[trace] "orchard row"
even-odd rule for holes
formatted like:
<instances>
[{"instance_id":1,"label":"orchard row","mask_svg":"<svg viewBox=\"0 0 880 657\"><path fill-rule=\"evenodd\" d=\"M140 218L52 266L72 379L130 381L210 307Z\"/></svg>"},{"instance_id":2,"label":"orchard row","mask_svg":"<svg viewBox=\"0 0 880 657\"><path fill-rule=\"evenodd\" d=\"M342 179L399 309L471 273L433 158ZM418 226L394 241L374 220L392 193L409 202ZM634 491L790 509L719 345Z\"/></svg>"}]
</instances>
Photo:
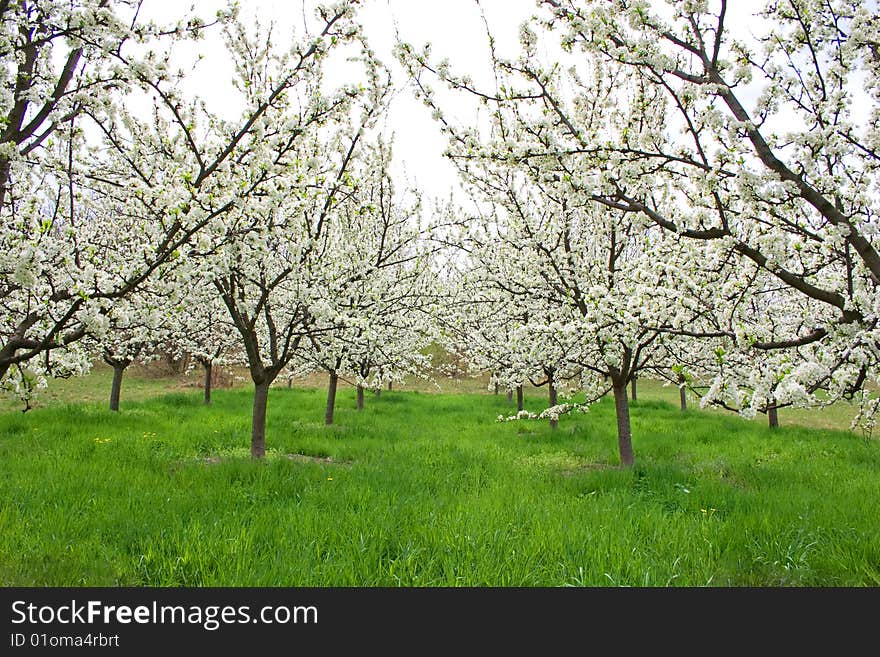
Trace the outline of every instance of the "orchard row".
<instances>
[{"instance_id":1,"label":"orchard row","mask_svg":"<svg viewBox=\"0 0 880 657\"><path fill-rule=\"evenodd\" d=\"M493 51L494 86L485 89L425 49L399 41L394 62L380 62L358 20L359 1L349 0L316 8L308 27L283 49L269 32L242 19L234 5L209 21L193 18L165 27L141 20L130 2L29 0L0 4L3 87L0 144L0 378L26 400L50 377L80 374L99 356L115 368L112 408L118 408L121 377L128 364L162 354L187 355L205 368L206 402L215 365L246 365L254 385L251 452L265 454L268 389L277 378L322 370L330 375L329 422L338 378L354 381L360 392L429 371L426 347L439 343L474 371L492 371L492 383L520 394L524 383L547 386L550 422L611 392L615 398L621 463L633 464L627 390L640 376L666 379L712 404L775 421L777 408L859 398L863 425L873 427L880 338L878 212L880 21L861 1L795 0L747 17L724 1L655 7L634 2L537 2L537 15L520 28L520 53L512 59ZM459 171L468 202L431 200L395 176L392 141L381 129L395 93L391 64L406 70L409 84L448 139L447 155ZM174 48L220 33L233 66L228 105L214 108L191 93L192 77L175 67ZM452 119L452 103L472 102L470 120ZM346 83L331 85L329 71L346 61Z\"/></svg>"}]
</instances>

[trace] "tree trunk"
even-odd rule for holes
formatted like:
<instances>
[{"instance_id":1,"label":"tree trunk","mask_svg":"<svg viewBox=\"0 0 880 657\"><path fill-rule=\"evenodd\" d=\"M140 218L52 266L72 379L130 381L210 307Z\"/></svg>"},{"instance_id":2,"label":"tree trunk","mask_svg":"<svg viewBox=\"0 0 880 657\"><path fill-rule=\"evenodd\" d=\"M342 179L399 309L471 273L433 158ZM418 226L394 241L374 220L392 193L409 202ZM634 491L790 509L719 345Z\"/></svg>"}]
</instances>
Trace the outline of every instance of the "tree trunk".
<instances>
[{"instance_id":1,"label":"tree trunk","mask_svg":"<svg viewBox=\"0 0 880 657\"><path fill-rule=\"evenodd\" d=\"M387 389L390 391L392 391L393 387L393 383L392 381L388 381L387 385Z\"/></svg>"},{"instance_id":2,"label":"tree trunk","mask_svg":"<svg viewBox=\"0 0 880 657\"><path fill-rule=\"evenodd\" d=\"M364 408L364 388L362 385L358 385L356 390L357 398L357 410L361 412Z\"/></svg>"},{"instance_id":3,"label":"tree trunk","mask_svg":"<svg viewBox=\"0 0 880 657\"><path fill-rule=\"evenodd\" d=\"M336 395L338 382L338 374L334 371L330 371L325 417L325 425L332 425L334 420L334 415Z\"/></svg>"},{"instance_id":4,"label":"tree trunk","mask_svg":"<svg viewBox=\"0 0 880 657\"><path fill-rule=\"evenodd\" d=\"M287 387L288 389L292 388L292 376L289 376L287 379Z\"/></svg>"},{"instance_id":5,"label":"tree trunk","mask_svg":"<svg viewBox=\"0 0 880 657\"><path fill-rule=\"evenodd\" d=\"M9 158L4 157L0 159L0 210L4 206L7 189L9 183L11 168L11 164Z\"/></svg>"},{"instance_id":6,"label":"tree trunk","mask_svg":"<svg viewBox=\"0 0 880 657\"><path fill-rule=\"evenodd\" d=\"M769 426L772 430L779 427L778 415L776 406L770 406L767 411Z\"/></svg>"},{"instance_id":7,"label":"tree trunk","mask_svg":"<svg viewBox=\"0 0 880 657\"><path fill-rule=\"evenodd\" d=\"M633 376L631 383L631 397L632 401L637 401L637 377Z\"/></svg>"},{"instance_id":8,"label":"tree trunk","mask_svg":"<svg viewBox=\"0 0 880 657\"><path fill-rule=\"evenodd\" d=\"M523 410L523 387L524 386L520 385L516 387L517 408L518 412Z\"/></svg>"},{"instance_id":9,"label":"tree trunk","mask_svg":"<svg viewBox=\"0 0 880 657\"><path fill-rule=\"evenodd\" d=\"M119 410L121 387L124 371L130 363L130 361L126 362L117 361L113 366L114 372L109 403L110 410L118 412Z\"/></svg>"},{"instance_id":10,"label":"tree trunk","mask_svg":"<svg viewBox=\"0 0 880 657\"><path fill-rule=\"evenodd\" d=\"M557 390L551 377L548 384L549 388L549 403L551 407L557 405ZM558 420L554 419L550 419L550 425L551 429L556 429L558 425Z\"/></svg>"},{"instance_id":11,"label":"tree trunk","mask_svg":"<svg viewBox=\"0 0 880 657\"><path fill-rule=\"evenodd\" d=\"M614 385L613 389L615 401L618 436L619 451L621 464L626 467L631 467L634 463L631 428L629 409L629 404L625 382Z\"/></svg>"},{"instance_id":12,"label":"tree trunk","mask_svg":"<svg viewBox=\"0 0 880 657\"><path fill-rule=\"evenodd\" d=\"M508 388L507 393L507 401L508 403L512 403L513 399L513 390Z\"/></svg>"},{"instance_id":13,"label":"tree trunk","mask_svg":"<svg viewBox=\"0 0 880 657\"><path fill-rule=\"evenodd\" d=\"M496 382L494 385L494 394L497 395L499 394L499 384Z\"/></svg>"},{"instance_id":14,"label":"tree trunk","mask_svg":"<svg viewBox=\"0 0 880 657\"><path fill-rule=\"evenodd\" d=\"M680 406L682 411L687 411L687 402L686 389L684 385L679 385L680 399Z\"/></svg>"},{"instance_id":15,"label":"tree trunk","mask_svg":"<svg viewBox=\"0 0 880 657\"><path fill-rule=\"evenodd\" d=\"M204 404L211 404L211 396L212 376L213 364L209 361L204 361L203 363L205 371L204 394Z\"/></svg>"},{"instance_id":16,"label":"tree trunk","mask_svg":"<svg viewBox=\"0 0 880 657\"><path fill-rule=\"evenodd\" d=\"M381 388L379 387L378 386L375 390L375 395L376 397L380 397L381 395Z\"/></svg>"},{"instance_id":17,"label":"tree trunk","mask_svg":"<svg viewBox=\"0 0 880 657\"><path fill-rule=\"evenodd\" d=\"M268 379L262 383L255 383L255 387L252 418L252 433L251 456L258 459L265 457L265 437L267 404L270 381Z\"/></svg>"}]
</instances>

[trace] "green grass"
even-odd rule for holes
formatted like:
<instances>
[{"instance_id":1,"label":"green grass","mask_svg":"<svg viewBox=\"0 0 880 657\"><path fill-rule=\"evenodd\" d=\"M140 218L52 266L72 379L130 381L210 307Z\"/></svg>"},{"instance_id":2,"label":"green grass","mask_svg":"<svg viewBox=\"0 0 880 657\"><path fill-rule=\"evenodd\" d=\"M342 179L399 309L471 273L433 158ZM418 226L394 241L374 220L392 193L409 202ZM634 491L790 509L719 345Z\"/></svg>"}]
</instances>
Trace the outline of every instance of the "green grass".
<instances>
[{"instance_id":1,"label":"green grass","mask_svg":"<svg viewBox=\"0 0 880 657\"><path fill-rule=\"evenodd\" d=\"M132 401L142 401L164 394L201 390L203 373L200 368L186 374L173 375L164 367L155 363L147 366L133 365L126 370L122 391L122 407ZM32 404L38 408L68 403L91 402L107 405L112 378L112 368L98 361L87 376L51 380L48 390L43 390ZM784 408L779 410L779 421L782 426L800 426L825 429L848 430L858 409L850 402L841 401L822 409L802 409ZM395 390L428 393L468 393L482 395L490 394L487 375L468 378L425 380L412 378L404 384L395 384ZM640 400L661 400L678 407L679 393L676 387L649 379L639 379L638 394ZM251 390L252 386L246 368L219 368L223 384L221 388ZM315 374L294 380L294 387L321 388L327 385L327 374ZM541 403L546 407L547 388L525 385L526 394L532 397L534 410L542 410ZM23 408L22 401L0 392L0 413L18 411ZM689 408L699 409L699 399L688 393ZM759 414L752 422L759 425L767 425L766 416ZM340 389L353 388L350 382L340 380ZM729 416L730 412L718 409L707 409L711 412ZM274 385L279 388L286 387L286 380L278 379Z\"/></svg>"},{"instance_id":2,"label":"green grass","mask_svg":"<svg viewBox=\"0 0 880 657\"><path fill-rule=\"evenodd\" d=\"M129 385L119 414L105 410L105 400L77 404L58 398L28 413L0 413L0 581L3 585L106 586L880 586L880 521L875 507L880 483L880 443L849 432L785 426L775 431L737 417L697 411L682 412L662 399L641 399L632 407L636 468L618 469L613 404L605 400L587 414L563 418L555 433L541 421L496 422L495 417L510 410L504 396L397 391L367 396L367 410L357 413L352 389L341 390L335 426L322 425L324 392L316 389L272 389L268 421L268 458L259 464L248 457L251 392L246 388L215 391L213 405L205 408L196 389L133 400ZM529 391L527 407L540 410L544 391ZM330 459L291 459L290 453Z\"/></svg>"},{"instance_id":3,"label":"green grass","mask_svg":"<svg viewBox=\"0 0 880 657\"><path fill-rule=\"evenodd\" d=\"M113 375L113 369L102 363L96 363L87 375L65 379L50 379L48 389L39 390L31 406L38 408L68 403L91 402L105 405L109 404L109 397ZM202 382L200 373L195 371L187 375L169 376L155 367L133 365L127 369L123 379L122 405L132 400L140 401L171 392L184 392L196 389ZM0 413L20 411L25 407L22 401L7 393L0 393Z\"/></svg>"}]
</instances>

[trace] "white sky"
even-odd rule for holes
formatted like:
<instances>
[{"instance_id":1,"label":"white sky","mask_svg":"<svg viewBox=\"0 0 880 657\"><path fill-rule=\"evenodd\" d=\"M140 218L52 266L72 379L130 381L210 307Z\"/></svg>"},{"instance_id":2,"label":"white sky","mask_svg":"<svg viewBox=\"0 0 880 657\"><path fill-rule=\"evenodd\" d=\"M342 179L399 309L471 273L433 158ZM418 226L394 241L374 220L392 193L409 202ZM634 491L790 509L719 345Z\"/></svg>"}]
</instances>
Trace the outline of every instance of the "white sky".
<instances>
[{"instance_id":1,"label":"white sky","mask_svg":"<svg viewBox=\"0 0 880 657\"><path fill-rule=\"evenodd\" d=\"M433 54L438 58L448 58L454 71L471 75L477 81L491 82L491 69L486 29L481 17L480 8L474 0L371 0L359 15L377 55L393 67L401 84L406 82L405 75L392 56L396 29L400 38L419 48L431 41ZM430 114L430 110L415 98L408 87L395 97L388 120L388 129L395 133L395 157L413 182L430 196L448 196L450 188L458 184L454 166L442 157L446 142ZM496 48L513 56L518 45L518 27L537 9L535 0L482 0L482 8L496 41Z\"/></svg>"}]
</instances>

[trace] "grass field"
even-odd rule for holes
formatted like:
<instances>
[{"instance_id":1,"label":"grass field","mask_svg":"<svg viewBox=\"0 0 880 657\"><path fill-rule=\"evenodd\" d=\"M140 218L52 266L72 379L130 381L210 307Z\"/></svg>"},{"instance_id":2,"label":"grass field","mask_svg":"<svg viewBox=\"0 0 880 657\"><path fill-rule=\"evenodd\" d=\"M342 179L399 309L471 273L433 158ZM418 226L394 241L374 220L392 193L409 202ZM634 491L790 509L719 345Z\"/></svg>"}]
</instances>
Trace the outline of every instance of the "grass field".
<instances>
[{"instance_id":1,"label":"grass field","mask_svg":"<svg viewBox=\"0 0 880 657\"><path fill-rule=\"evenodd\" d=\"M334 427L323 426L324 391L302 387L273 389L270 397L266 462L255 463L248 457L251 391L246 387L216 390L213 405L205 408L193 380L128 377L119 414L106 411L107 372L101 372L52 387L41 407L24 414L10 409L0 415L0 579L2 585L272 586L880 586L880 521L875 507L880 483L880 441L849 432L797 426L810 420L782 414L779 431L718 412L680 411L661 397L677 398L677 390L640 385L640 401L632 406L636 467L618 469L612 404L605 400L587 414L563 418L555 433L541 421L495 422L511 409L503 395L476 394L485 384L477 381L472 392L385 391L358 414L351 388L341 390ZM828 424L843 426L849 408L824 413ZM526 407L541 409L543 390L529 390Z\"/></svg>"},{"instance_id":2,"label":"grass field","mask_svg":"<svg viewBox=\"0 0 880 657\"><path fill-rule=\"evenodd\" d=\"M130 401L142 401L168 393L187 393L202 389L202 374L198 369L188 374L175 375L154 366L132 365L125 373L122 392L123 409ZM99 405L108 403L113 370L99 361L87 376L53 380L47 391L41 391L35 403L37 408L67 403L92 402ZM846 402L840 402L821 409L803 409L783 408L778 411L781 426L798 426L824 429L849 430L858 409ZM469 393L483 395L488 394L488 376L453 380L446 377L431 381L412 378L405 384L396 386L396 390L426 393ZM664 401L677 406L679 402L678 388L647 379L638 382L638 395L643 400ZM223 368L221 374L223 388L252 391L253 387L246 370L242 368L233 371ZM327 386L327 377L317 374L292 382L298 388L321 388ZM541 410L547 395L547 389L526 386L527 395L531 396L534 410ZM19 411L23 408L22 401L0 394L0 413ZM699 400L689 394L688 401L691 408L699 408ZM766 423L766 416L758 415L752 422L762 425ZM274 386L280 389L287 386L286 380L278 379ZM708 412L731 416L728 411L709 409ZM340 389L351 388L349 383L340 379Z\"/></svg>"}]
</instances>

